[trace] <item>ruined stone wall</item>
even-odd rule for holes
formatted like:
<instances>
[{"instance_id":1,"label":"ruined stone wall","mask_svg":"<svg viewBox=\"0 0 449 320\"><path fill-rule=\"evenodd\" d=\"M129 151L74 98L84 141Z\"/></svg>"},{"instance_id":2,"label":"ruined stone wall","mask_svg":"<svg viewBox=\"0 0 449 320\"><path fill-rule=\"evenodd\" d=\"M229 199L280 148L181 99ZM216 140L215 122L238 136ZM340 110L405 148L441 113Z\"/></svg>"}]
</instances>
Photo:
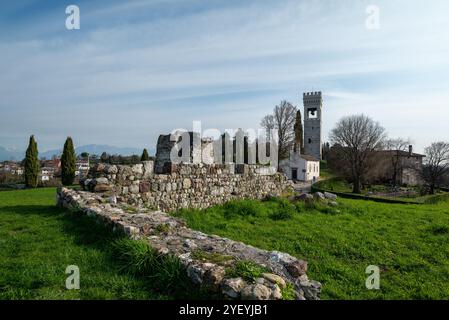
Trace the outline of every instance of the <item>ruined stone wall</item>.
<instances>
[{"instance_id":1,"label":"ruined stone wall","mask_svg":"<svg viewBox=\"0 0 449 320\"><path fill-rule=\"evenodd\" d=\"M133 239L139 239L146 242L161 255L171 255L179 259L192 283L212 293L217 294L226 299L274 300L285 299L285 289L290 286L296 300L316 300L320 298L321 284L308 278L307 274L307 262L296 258L286 253L262 250L236 241L214 235L209 235L188 228L183 221L160 211L152 211L147 208L136 208L135 212L129 213L126 206L114 201L104 193L95 193L59 188L57 195L57 205L94 218L116 231L123 232ZM249 261L267 270L258 279L251 279L232 272L239 261Z\"/></svg>"},{"instance_id":2,"label":"ruined stone wall","mask_svg":"<svg viewBox=\"0 0 449 320\"><path fill-rule=\"evenodd\" d=\"M144 205L150 208L159 210L170 211L182 208L206 208L212 205L221 204L229 200L246 198L255 199L261 199L268 196L276 196L293 191L293 184L288 180L285 175L273 172L272 168L258 165L210 164L171 164L167 174L154 174L153 161L148 161L141 164L130 166L120 166L99 164L90 170L89 179L81 181L84 190L89 191L107 193L115 197L117 202L125 202L131 205Z\"/></svg>"}]
</instances>

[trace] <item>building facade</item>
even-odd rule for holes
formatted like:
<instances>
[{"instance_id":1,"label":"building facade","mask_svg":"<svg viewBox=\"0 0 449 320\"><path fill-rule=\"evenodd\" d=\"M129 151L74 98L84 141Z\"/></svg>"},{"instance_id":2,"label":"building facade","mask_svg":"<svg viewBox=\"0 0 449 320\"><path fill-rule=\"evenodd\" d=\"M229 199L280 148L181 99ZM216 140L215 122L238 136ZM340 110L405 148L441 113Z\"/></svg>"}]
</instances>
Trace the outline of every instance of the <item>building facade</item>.
<instances>
[{"instance_id":1,"label":"building facade","mask_svg":"<svg viewBox=\"0 0 449 320\"><path fill-rule=\"evenodd\" d=\"M292 150L288 159L281 160L279 164L280 171L286 175L289 180L298 181L317 181L320 175L320 161L312 156L308 155L303 155L298 152Z\"/></svg>"}]
</instances>

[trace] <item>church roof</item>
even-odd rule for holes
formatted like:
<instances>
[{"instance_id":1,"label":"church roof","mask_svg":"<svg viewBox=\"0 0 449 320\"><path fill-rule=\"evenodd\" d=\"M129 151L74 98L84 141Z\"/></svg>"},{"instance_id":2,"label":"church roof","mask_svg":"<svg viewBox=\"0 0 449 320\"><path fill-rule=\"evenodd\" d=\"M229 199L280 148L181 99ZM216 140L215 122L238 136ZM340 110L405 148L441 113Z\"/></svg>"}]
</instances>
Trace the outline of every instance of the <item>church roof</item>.
<instances>
[{"instance_id":1,"label":"church roof","mask_svg":"<svg viewBox=\"0 0 449 320\"><path fill-rule=\"evenodd\" d=\"M303 159L307 161L314 161L318 162L320 160L314 157L315 156L300 154L299 156Z\"/></svg>"}]
</instances>

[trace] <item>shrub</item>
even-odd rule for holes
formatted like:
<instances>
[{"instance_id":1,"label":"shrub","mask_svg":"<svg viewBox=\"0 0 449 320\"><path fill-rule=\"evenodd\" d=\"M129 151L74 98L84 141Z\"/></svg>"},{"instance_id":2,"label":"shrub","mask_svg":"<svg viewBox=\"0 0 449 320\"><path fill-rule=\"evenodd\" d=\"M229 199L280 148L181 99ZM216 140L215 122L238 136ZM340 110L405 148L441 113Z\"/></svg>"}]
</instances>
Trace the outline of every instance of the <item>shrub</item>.
<instances>
[{"instance_id":1,"label":"shrub","mask_svg":"<svg viewBox=\"0 0 449 320\"><path fill-rule=\"evenodd\" d=\"M143 151L143 152L141 156L141 161L148 161L149 159L149 155L147 150L146 147Z\"/></svg>"}]
</instances>

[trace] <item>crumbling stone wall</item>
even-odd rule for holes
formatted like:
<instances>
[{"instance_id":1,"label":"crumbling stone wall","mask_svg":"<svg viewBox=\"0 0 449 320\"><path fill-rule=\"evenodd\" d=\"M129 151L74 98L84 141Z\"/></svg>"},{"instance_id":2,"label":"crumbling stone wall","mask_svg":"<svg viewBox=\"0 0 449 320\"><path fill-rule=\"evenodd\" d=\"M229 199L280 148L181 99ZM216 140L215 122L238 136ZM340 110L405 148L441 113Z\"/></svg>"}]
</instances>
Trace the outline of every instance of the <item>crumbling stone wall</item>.
<instances>
[{"instance_id":1,"label":"crumbling stone wall","mask_svg":"<svg viewBox=\"0 0 449 320\"><path fill-rule=\"evenodd\" d=\"M159 210L170 211L182 208L206 208L212 205L221 204L233 199L261 199L268 196L278 196L284 193L292 192L293 188L292 182L287 180L285 175L273 172L272 168L260 165L210 164L175 164L169 163L170 167L165 169L169 174L154 174L154 161L147 161L140 164L129 166L98 164L90 171L89 178L81 181L82 189L89 191L106 193L110 196L115 197L115 201L132 205L142 205Z\"/></svg>"},{"instance_id":2,"label":"crumbling stone wall","mask_svg":"<svg viewBox=\"0 0 449 320\"><path fill-rule=\"evenodd\" d=\"M307 262L296 258L288 254L276 251L266 251L229 239L207 234L187 228L184 222L165 213L144 208L136 208L136 212L130 213L106 193L95 193L59 188L57 194L57 205L93 217L117 231L121 231L133 238L145 241L160 254L178 257L192 283L228 299L274 300L282 299L286 288L294 291L295 298L299 300L311 299L316 300L320 298L321 283L308 279L307 273ZM249 280L229 272L237 261L250 261L268 270L257 279ZM117 168L116 176L122 169ZM108 170L116 170L110 166Z\"/></svg>"}]
</instances>

